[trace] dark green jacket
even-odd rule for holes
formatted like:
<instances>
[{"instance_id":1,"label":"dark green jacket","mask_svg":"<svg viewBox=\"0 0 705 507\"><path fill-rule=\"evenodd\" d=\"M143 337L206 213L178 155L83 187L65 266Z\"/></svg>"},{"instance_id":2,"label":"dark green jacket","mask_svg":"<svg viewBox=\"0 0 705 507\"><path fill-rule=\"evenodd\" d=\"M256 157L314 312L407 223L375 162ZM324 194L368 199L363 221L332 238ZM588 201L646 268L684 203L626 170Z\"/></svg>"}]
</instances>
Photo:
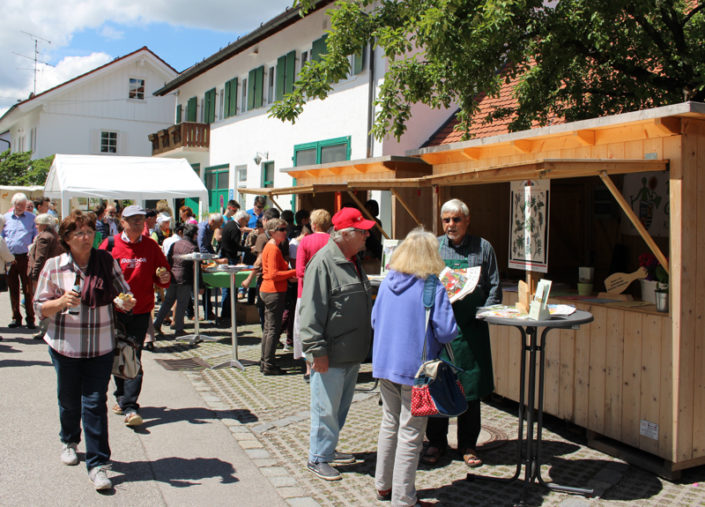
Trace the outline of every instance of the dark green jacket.
<instances>
[{"instance_id":1,"label":"dark green jacket","mask_svg":"<svg viewBox=\"0 0 705 507\"><path fill-rule=\"evenodd\" d=\"M460 268L482 266L480 280L475 291L453 305L453 310L460 332L451 344L456 365L465 371L458 374L468 400L479 400L494 391L492 360L488 323L475 319L476 309L481 306L501 303L502 294L495 253L490 243L480 237L468 235L460 245L451 245L446 236L439 237L439 251L446 264L452 268Z\"/></svg>"},{"instance_id":2,"label":"dark green jacket","mask_svg":"<svg viewBox=\"0 0 705 507\"><path fill-rule=\"evenodd\" d=\"M332 239L315 254L306 267L300 306L300 335L304 352L310 362L315 357L328 356L330 367L343 367L362 362L368 356L371 339L371 301L369 281L357 258L354 264L346 258Z\"/></svg>"}]
</instances>

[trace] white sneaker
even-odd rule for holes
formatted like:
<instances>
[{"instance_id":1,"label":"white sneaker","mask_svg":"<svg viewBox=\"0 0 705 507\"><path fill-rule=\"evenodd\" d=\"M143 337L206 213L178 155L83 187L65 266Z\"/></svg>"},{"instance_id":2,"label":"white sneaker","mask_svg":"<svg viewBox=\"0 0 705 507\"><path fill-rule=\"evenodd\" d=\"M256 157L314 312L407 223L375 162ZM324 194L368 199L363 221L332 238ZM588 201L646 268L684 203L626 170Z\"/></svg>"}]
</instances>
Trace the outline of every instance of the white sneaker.
<instances>
[{"instance_id":1,"label":"white sneaker","mask_svg":"<svg viewBox=\"0 0 705 507\"><path fill-rule=\"evenodd\" d=\"M107 476L105 466L98 466L91 469L88 474L91 481L94 485L96 490L106 490L112 488L112 483Z\"/></svg>"},{"instance_id":2,"label":"white sneaker","mask_svg":"<svg viewBox=\"0 0 705 507\"><path fill-rule=\"evenodd\" d=\"M61 458L62 463L69 466L73 466L79 464L79 459L76 452L77 445L78 444L74 443L63 444L63 449L61 454Z\"/></svg>"}]
</instances>

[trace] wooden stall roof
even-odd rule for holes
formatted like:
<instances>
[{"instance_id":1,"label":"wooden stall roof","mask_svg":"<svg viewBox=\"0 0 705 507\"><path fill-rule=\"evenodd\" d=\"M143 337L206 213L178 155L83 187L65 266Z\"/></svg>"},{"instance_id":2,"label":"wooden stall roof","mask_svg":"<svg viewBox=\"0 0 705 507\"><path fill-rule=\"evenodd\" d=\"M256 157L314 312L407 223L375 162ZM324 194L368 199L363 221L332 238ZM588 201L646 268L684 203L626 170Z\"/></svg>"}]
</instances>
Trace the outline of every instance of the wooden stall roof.
<instances>
[{"instance_id":1,"label":"wooden stall roof","mask_svg":"<svg viewBox=\"0 0 705 507\"><path fill-rule=\"evenodd\" d=\"M702 119L705 114L705 104L697 102L685 102L651 109L555 125L512 133L429 147L407 152L409 156L421 157L425 161L434 166L462 162L478 162L499 157L539 154L559 150L593 146L601 144L659 137L666 135L679 135L681 131L681 119L696 118Z\"/></svg>"},{"instance_id":2,"label":"wooden stall roof","mask_svg":"<svg viewBox=\"0 0 705 507\"><path fill-rule=\"evenodd\" d=\"M396 156L392 155L385 155L385 156L320 164L293 167L281 170L294 178L298 178L302 176L316 177L354 173L360 174L386 172L393 173L398 170L404 170L417 171L422 174L431 172L431 167L419 157Z\"/></svg>"}]
</instances>

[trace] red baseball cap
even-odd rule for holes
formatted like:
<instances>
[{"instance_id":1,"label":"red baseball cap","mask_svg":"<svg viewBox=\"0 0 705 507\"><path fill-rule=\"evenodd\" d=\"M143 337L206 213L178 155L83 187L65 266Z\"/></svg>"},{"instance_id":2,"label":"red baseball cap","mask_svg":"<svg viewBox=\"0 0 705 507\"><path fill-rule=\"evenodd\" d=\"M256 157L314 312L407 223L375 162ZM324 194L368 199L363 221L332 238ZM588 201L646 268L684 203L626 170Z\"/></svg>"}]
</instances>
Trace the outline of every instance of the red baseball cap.
<instances>
[{"instance_id":1,"label":"red baseball cap","mask_svg":"<svg viewBox=\"0 0 705 507\"><path fill-rule=\"evenodd\" d=\"M336 231L348 228L352 228L364 230L368 230L376 225L376 221L364 219L360 211L357 209L349 207L344 207L335 214L332 219L332 222Z\"/></svg>"}]
</instances>

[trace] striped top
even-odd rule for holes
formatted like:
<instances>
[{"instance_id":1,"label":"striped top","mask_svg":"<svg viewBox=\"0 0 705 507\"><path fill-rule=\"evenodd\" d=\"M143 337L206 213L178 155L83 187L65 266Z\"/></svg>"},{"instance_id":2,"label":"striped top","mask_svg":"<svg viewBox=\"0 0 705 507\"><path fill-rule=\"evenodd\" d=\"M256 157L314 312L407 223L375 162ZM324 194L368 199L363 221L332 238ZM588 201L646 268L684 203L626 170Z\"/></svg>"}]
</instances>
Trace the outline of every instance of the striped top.
<instances>
[{"instance_id":1,"label":"striped top","mask_svg":"<svg viewBox=\"0 0 705 507\"><path fill-rule=\"evenodd\" d=\"M48 328L43 340L55 351L65 356L75 358L88 358L101 356L114 351L114 328L113 305L108 305L92 308L81 303L76 314L61 311L48 318ZM41 307L44 302L59 298L73 287L77 272L81 272L81 279L85 276L68 252L48 260L40 273L34 298L35 312L41 316ZM129 293L130 289L124 278L118 263L114 260L112 274L113 282L118 292Z\"/></svg>"}]
</instances>

